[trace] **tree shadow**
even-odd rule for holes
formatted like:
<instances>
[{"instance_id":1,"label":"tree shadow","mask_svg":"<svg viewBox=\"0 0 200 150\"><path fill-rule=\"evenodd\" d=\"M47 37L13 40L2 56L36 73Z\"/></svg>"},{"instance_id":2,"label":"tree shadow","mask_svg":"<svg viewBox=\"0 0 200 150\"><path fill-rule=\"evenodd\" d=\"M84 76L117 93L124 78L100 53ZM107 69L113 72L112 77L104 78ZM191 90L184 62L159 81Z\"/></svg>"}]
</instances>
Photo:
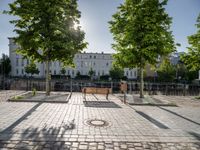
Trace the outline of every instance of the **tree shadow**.
<instances>
[{"instance_id":1,"label":"tree shadow","mask_svg":"<svg viewBox=\"0 0 200 150\"><path fill-rule=\"evenodd\" d=\"M199 133L191 132L187 132L198 140L200 141L200 134ZM200 142L199 145L200 147Z\"/></svg>"},{"instance_id":2,"label":"tree shadow","mask_svg":"<svg viewBox=\"0 0 200 150\"><path fill-rule=\"evenodd\" d=\"M104 108L122 108L120 106L115 103L111 101L83 101L85 107L89 107Z\"/></svg>"},{"instance_id":3,"label":"tree shadow","mask_svg":"<svg viewBox=\"0 0 200 150\"><path fill-rule=\"evenodd\" d=\"M64 123L64 122L59 126L53 127L49 127L46 125L42 127L38 127L34 128L35 127L30 127L25 129L21 129L18 131L15 130L15 128L30 116L32 115L32 113L43 103L38 103L35 105L22 116L9 126L2 131L0 133L0 147L7 144L7 142L14 141L12 140L18 141L15 148L20 149L30 149L30 147L29 142L23 142L25 141L29 141L33 142L35 141L37 146L37 141L41 143L43 140L43 149L47 143L55 147L55 148L52 149L59 149L62 145L63 141L62 143L65 134L69 134L72 132L69 132L73 130L76 128L75 121L74 119L69 122ZM58 143L58 141L61 143L57 144L55 142L57 141ZM68 149L66 146L65 149ZM52 148L51 146L49 147ZM56 147L54 146L57 146L57 148Z\"/></svg>"},{"instance_id":4,"label":"tree shadow","mask_svg":"<svg viewBox=\"0 0 200 150\"><path fill-rule=\"evenodd\" d=\"M17 142L15 146L16 149L32 149L33 147L37 149L42 149L46 148L54 150L55 149L70 149L70 145L65 145L65 141L68 141L68 138L64 136L66 135L70 135L72 130L73 130L77 127L76 126L74 118L73 120L66 123L62 123L62 125L60 126L52 127L44 126L44 128L40 128L36 127L37 128L31 127L30 127L24 130L22 130L19 132L14 132L11 128L8 128L11 129L8 133L4 131L0 134L5 136L3 137L5 138L0 139L0 145L4 146L3 145L5 141L6 144L5 145L5 148L8 141L8 144L13 137ZM7 128L6 131L8 131L8 129ZM14 126L15 125L11 126L14 127ZM30 144L31 142L31 146Z\"/></svg>"},{"instance_id":5,"label":"tree shadow","mask_svg":"<svg viewBox=\"0 0 200 150\"><path fill-rule=\"evenodd\" d=\"M169 129L167 126L153 118L146 114L140 111L137 111L136 109L136 113L137 113L152 123L158 127L162 129Z\"/></svg>"},{"instance_id":6,"label":"tree shadow","mask_svg":"<svg viewBox=\"0 0 200 150\"><path fill-rule=\"evenodd\" d=\"M23 120L27 119L27 117L31 115L42 103L39 103L34 106L27 112L21 117L9 126L7 128L0 132L0 135L5 133L9 133L12 132L15 127L20 124Z\"/></svg>"},{"instance_id":7,"label":"tree shadow","mask_svg":"<svg viewBox=\"0 0 200 150\"><path fill-rule=\"evenodd\" d=\"M190 122L195 124L199 126L200 126L200 123L194 121L190 119L179 114L175 112L162 107L157 106L159 107L157 108L159 108L170 113L175 115Z\"/></svg>"}]
</instances>

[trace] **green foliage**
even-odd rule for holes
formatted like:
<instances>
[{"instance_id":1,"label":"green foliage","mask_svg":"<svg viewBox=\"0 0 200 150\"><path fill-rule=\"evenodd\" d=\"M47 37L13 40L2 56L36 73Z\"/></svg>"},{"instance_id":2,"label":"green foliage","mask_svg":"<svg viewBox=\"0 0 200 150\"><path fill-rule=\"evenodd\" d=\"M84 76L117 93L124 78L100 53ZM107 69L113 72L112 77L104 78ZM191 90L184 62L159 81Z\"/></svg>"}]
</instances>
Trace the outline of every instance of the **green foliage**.
<instances>
[{"instance_id":1,"label":"green foliage","mask_svg":"<svg viewBox=\"0 0 200 150\"><path fill-rule=\"evenodd\" d=\"M165 11L164 6L167 2L167 0L161 0L163 1L155 0L126 0L124 4L119 7L117 13L113 15L113 20L109 22L110 24L110 31L112 32L115 42L112 47L118 52L114 56L118 65L130 68L139 67L143 68L147 63L152 64L156 64L159 56L162 55L167 55L175 50L174 40L169 29L170 29L171 19Z\"/></svg>"},{"instance_id":2,"label":"green foliage","mask_svg":"<svg viewBox=\"0 0 200 150\"><path fill-rule=\"evenodd\" d=\"M109 72L110 77L114 80L118 80L123 78L124 76L124 70L122 68L115 66L113 66Z\"/></svg>"},{"instance_id":3,"label":"green foliage","mask_svg":"<svg viewBox=\"0 0 200 150\"><path fill-rule=\"evenodd\" d=\"M95 73L91 67L88 73L88 75L90 76L91 80L95 74Z\"/></svg>"},{"instance_id":4,"label":"green foliage","mask_svg":"<svg viewBox=\"0 0 200 150\"><path fill-rule=\"evenodd\" d=\"M101 77L100 75L100 80L107 81L109 80L110 76L108 75L102 75Z\"/></svg>"},{"instance_id":5,"label":"green foliage","mask_svg":"<svg viewBox=\"0 0 200 150\"><path fill-rule=\"evenodd\" d=\"M11 70L11 65L9 57L5 54L2 54L2 58L0 60L0 74L2 74L8 76Z\"/></svg>"},{"instance_id":6,"label":"green foliage","mask_svg":"<svg viewBox=\"0 0 200 150\"><path fill-rule=\"evenodd\" d=\"M81 75L80 71L79 70L76 75L76 77L82 76Z\"/></svg>"},{"instance_id":7,"label":"green foliage","mask_svg":"<svg viewBox=\"0 0 200 150\"><path fill-rule=\"evenodd\" d=\"M30 63L30 64L25 67L25 72L29 74L31 74L31 76L34 74L39 74L39 71L35 63L33 62Z\"/></svg>"},{"instance_id":8,"label":"green foliage","mask_svg":"<svg viewBox=\"0 0 200 150\"><path fill-rule=\"evenodd\" d=\"M33 88L32 91L32 96L35 96L37 91L36 88Z\"/></svg>"},{"instance_id":9,"label":"green foliage","mask_svg":"<svg viewBox=\"0 0 200 150\"><path fill-rule=\"evenodd\" d=\"M195 97L195 100L200 100L200 96L196 96L198 97Z\"/></svg>"},{"instance_id":10,"label":"green foliage","mask_svg":"<svg viewBox=\"0 0 200 150\"><path fill-rule=\"evenodd\" d=\"M110 30L113 35L115 43L113 44L113 48L118 52L114 56L116 63L123 68L130 68L139 67L140 71L140 98L144 97L143 94L144 83L143 82L143 71L146 64L151 64L155 65L160 55L161 56L167 55L175 50L175 46L173 37L170 30L171 19L165 11L164 7L167 3L167 0L125 0L124 4L120 5L117 12L113 15L113 19L109 22L110 24Z\"/></svg>"},{"instance_id":11,"label":"green foliage","mask_svg":"<svg viewBox=\"0 0 200 150\"><path fill-rule=\"evenodd\" d=\"M161 64L157 71L159 80L161 81L170 82L174 81L174 80L176 77L176 71L175 66L174 66L170 63L169 59L164 59Z\"/></svg>"},{"instance_id":12,"label":"green foliage","mask_svg":"<svg viewBox=\"0 0 200 150\"><path fill-rule=\"evenodd\" d=\"M188 41L190 45L190 47L188 47L188 53L181 56L181 60L184 61L184 62L191 71L195 71L200 70L200 13L197 20L197 25L196 23L197 29L197 33L190 36L188 36Z\"/></svg>"},{"instance_id":13,"label":"green foliage","mask_svg":"<svg viewBox=\"0 0 200 150\"><path fill-rule=\"evenodd\" d=\"M75 54L79 52L84 48L85 48L87 43L84 42L84 32L82 32L79 25L76 29L74 26L75 24L79 24L80 13L77 9L77 4L76 0L37 0L31 1L15 0L13 3L9 4L11 10L6 12L19 18L19 19L11 21L15 26L17 28L14 30L17 34L15 40L20 46L18 52L24 56L40 62L44 62L49 60L54 61L58 60L62 62L67 65L73 64L73 58Z\"/></svg>"},{"instance_id":14,"label":"green foliage","mask_svg":"<svg viewBox=\"0 0 200 150\"><path fill-rule=\"evenodd\" d=\"M46 95L50 95L50 80L49 61L59 61L66 65L73 65L73 59L75 54L81 52L81 50L87 46L87 44L84 40L84 32L80 28L80 26L76 27L74 26L79 24L80 12L78 9L77 0L15 0L13 3L9 4L11 10L4 12L16 16L20 19L10 21L15 25L16 30L13 30L17 33L17 37L14 38L15 42L19 45L17 52L21 54L26 58L36 61L41 62L45 62L46 66Z\"/></svg>"},{"instance_id":15,"label":"green foliage","mask_svg":"<svg viewBox=\"0 0 200 150\"><path fill-rule=\"evenodd\" d=\"M198 79L198 71L195 71L187 70L186 75L186 80L190 82L196 79Z\"/></svg>"},{"instance_id":16,"label":"green foliage","mask_svg":"<svg viewBox=\"0 0 200 150\"><path fill-rule=\"evenodd\" d=\"M87 80L91 79L90 76L86 75L81 75L80 73L80 75L75 77L76 79L83 80Z\"/></svg>"},{"instance_id":17,"label":"green foliage","mask_svg":"<svg viewBox=\"0 0 200 150\"><path fill-rule=\"evenodd\" d=\"M16 96L15 95L14 100L19 100L25 98L22 96Z\"/></svg>"},{"instance_id":18,"label":"green foliage","mask_svg":"<svg viewBox=\"0 0 200 150\"><path fill-rule=\"evenodd\" d=\"M180 63L179 61L179 63L175 65L176 71L176 78L180 78L179 77L182 79L187 80L187 73L188 71L184 63Z\"/></svg>"},{"instance_id":19,"label":"green foliage","mask_svg":"<svg viewBox=\"0 0 200 150\"><path fill-rule=\"evenodd\" d=\"M66 71L64 67L60 70L60 73L63 75L67 74L66 73Z\"/></svg>"}]
</instances>

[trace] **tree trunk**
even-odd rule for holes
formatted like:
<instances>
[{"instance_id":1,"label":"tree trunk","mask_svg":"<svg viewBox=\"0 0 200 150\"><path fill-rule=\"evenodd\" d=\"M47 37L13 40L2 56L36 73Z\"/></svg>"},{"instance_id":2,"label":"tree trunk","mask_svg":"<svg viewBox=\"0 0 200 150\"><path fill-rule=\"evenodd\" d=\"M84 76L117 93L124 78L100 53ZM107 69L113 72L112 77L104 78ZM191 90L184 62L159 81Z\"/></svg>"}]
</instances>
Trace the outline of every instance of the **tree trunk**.
<instances>
[{"instance_id":1,"label":"tree trunk","mask_svg":"<svg viewBox=\"0 0 200 150\"><path fill-rule=\"evenodd\" d=\"M143 68L141 66L140 71L140 98L144 98L144 90L143 92L144 86L144 84L143 75L144 77L143 72Z\"/></svg>"},{"instance_id":2,"label":"tree trunk","mask_svg":"<svg viewBox=\"0 0 200 150\"><path fill-rule=\"evenodd\" d=\"M47 60L46 63L46 96L49 96L50 94L50 78L49 65L49 60Z\"/></svg>"}]
</instances>

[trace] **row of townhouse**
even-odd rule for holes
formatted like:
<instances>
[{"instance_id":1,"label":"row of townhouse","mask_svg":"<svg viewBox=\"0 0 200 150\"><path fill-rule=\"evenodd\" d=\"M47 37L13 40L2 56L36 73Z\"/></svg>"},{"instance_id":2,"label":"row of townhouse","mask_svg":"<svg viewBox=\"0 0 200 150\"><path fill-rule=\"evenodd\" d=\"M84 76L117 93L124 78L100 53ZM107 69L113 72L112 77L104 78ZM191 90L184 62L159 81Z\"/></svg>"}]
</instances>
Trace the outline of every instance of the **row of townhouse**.
<instances>
[{"instance_id":1,"label":"row of townhouse","mask_svg":"<svg viewBox=\"0 0 200 150\"><path fill-rule=\"evenodd\" d=\"M66 69L66 75L70 75L72 78L76 77L76 76L79 71L81 75L87 75L91 68L94 72L94 75L96 78L103 75L109 75L109 72L112 66L113 59L112 54L106 53L79 53L75 55L74 60L75 68L68 67L64 68ZM20 55L16 53L17 46L12 38L9 38L9 55L11 62L11 76L23 76L27 75L25 71L25 66L30 63L29 60L25 59ZM52 75L61 75L60 71L62 67L62 65L59 61L55 61L50 63L50 71ZM124 68L124 76L125 76L129 79L136 79L137 77L137 69L135 68L132 69ZM46 71L44 63L36 63L37 67L39 70L39 74L34 76L39 78L41 77L45 77Z\"/></svg>"}]
</instances>

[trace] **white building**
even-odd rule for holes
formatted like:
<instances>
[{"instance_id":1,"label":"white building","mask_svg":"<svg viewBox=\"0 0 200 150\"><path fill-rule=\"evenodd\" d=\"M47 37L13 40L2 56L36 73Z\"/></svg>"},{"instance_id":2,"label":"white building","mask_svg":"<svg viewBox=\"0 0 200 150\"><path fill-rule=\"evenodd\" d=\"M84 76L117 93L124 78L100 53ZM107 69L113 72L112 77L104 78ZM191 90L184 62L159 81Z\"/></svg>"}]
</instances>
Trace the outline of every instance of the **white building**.
<instances>
[{"instance_id":1,"label":"white building","mask_svg":"<svg viewBox=\"0 0 200 150\"><path fill-rule=\"evenodd\" d=\"M174 52L170 57L170 61L173 65L177 65L179 63L181 55L182 55L186 52Z\"/></svg>"},{"instance_id":2,"label":"white building","mask_svg":"<svg viewBox=\"0 0 200 150\"><path fill-rule=\"evenodd\" d=\"M92 68L92 69L95 73L95 77L99 77L103 75L109 75L109 70L111 69L113 60L112 55L113 54L103 53L79 53L75 55L74 60L75 68L67 67L66 68L66 75L70 75L73 79L77 74L79 71L81 75L88 75L89 70ZM9 38L9 55L11 63L11 76L23 76L27 75L24 68L29 62L29 60L25 59L23 59L21 55L17 54L16 53L17 46L14 42L12 38ZM62 66L60 62L59 61L55 61L50 63L50 70L52 75L59 75ZM132 69L125 68L124 71L124 76L125 76L129 79L136 79L137 77L137 70L136 68ZM36 77L45 77L45 67L44 63L37 63L37 68L38 68L40 72L38 75L33 75Z\"/></svg>"}]
</instances>

